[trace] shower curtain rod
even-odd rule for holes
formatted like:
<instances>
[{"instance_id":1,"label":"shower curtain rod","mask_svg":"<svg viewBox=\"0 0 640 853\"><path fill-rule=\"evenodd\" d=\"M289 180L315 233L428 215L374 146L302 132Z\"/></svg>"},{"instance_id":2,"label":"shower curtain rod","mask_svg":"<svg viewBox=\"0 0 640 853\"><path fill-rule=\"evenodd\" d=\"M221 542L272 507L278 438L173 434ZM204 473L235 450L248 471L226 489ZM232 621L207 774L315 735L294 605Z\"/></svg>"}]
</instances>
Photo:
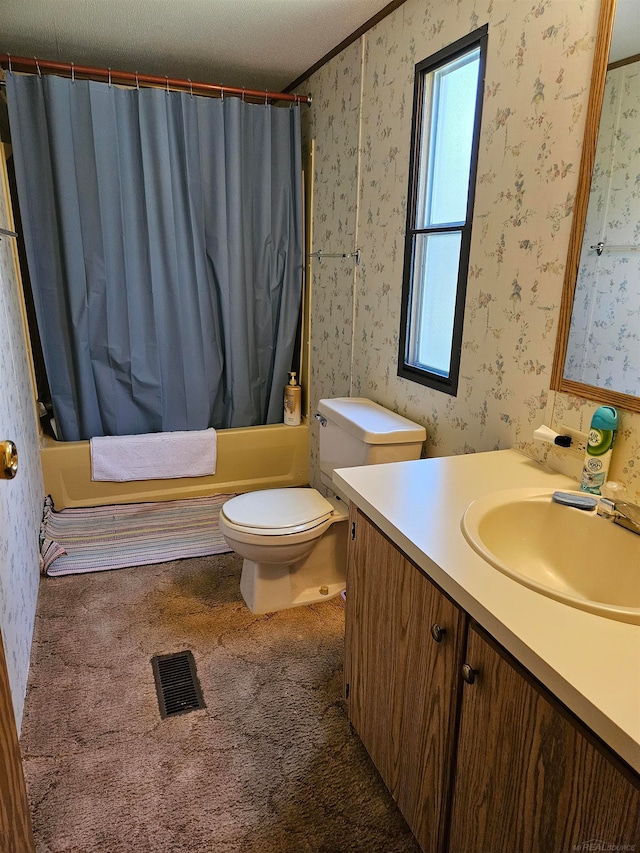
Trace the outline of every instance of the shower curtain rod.
<instances>
[{"instance_id":1,"label":"shower curtain rod","mask_svg":"<svg viewBox=\"0 0 640 853\"><path fill-rule=\"evenodd\" d=\"M64 63L0 53L0 67L10 71L33 73L59 74L66 77L87 79L138 86L165 87L169 90L185 91L194 94L218 95L223 98L225 94L260 102L270 102L283 101L309 105L313 102L310 94L305 96L292 93L279 93L212 84L181 79L128 72L69 63Z\"/></svg>"}]
</instances>

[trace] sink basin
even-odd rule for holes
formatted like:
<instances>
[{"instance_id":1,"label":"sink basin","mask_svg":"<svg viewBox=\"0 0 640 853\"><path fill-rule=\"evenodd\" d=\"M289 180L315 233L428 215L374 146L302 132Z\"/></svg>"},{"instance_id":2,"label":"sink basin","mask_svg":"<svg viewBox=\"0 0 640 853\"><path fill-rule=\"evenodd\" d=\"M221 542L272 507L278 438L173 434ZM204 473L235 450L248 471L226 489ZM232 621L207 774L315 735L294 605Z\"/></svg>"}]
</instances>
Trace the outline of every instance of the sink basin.
<instances>
[{"instance_id":1,"label":"sink basin","mask_svg":"<svg viewBox=\"0 0 640 853\"><path fill-rule=\"evenodd\" d=\"M552 491L540 489L516 489L491 493L472 502L465 511L462 521L462 530L468 542L481 557L506 575L540 593L575 607L609 618L640 625L640 536L596 515L595 510L586 511L558 504L551 500Z\"/></svg>"}]
</instances>

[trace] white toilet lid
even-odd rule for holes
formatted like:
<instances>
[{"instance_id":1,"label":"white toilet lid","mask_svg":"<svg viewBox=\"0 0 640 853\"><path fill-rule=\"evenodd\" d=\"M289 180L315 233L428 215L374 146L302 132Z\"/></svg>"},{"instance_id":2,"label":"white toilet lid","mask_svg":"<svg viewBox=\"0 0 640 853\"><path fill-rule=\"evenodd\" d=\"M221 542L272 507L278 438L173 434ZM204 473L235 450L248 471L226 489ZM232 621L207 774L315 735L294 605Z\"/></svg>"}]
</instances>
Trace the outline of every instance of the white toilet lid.
<instances>
[{"instance_id":1,"label":"white toilet lid","mask_svg":"<svg viewBox=\"0 0 640 853\"><path fill-rule=\"evenodd\" d=\"M223 513L231 523L246 528L254 528L258 530L281 530L285 531L318 525L331 516L334 507L314 488L285 488L251 492L234 497L223 505Z\"/></svg>"}]
</instances>

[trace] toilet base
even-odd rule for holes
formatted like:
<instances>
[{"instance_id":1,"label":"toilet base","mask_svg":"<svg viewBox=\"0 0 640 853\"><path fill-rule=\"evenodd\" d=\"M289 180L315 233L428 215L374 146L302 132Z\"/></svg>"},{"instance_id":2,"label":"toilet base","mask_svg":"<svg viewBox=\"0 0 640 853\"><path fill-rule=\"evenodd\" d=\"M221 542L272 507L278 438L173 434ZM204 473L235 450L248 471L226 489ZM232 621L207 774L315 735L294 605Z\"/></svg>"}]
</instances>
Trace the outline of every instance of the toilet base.
<instances>
[{"instance_id":1,"label":"toilet base","mask_svg":"<svg viewBox=\"0 0 640 853\"><path fill-rule=\"evenodd\" d=\"M345 588L347 540L347 520L335 521L320 538L310 554L302 560L291 564L271 563L259 563L244 558L240 586L241 595L251 612L257 615L328 600L340 594ZM327 588L327 593L320 592L321 588Z\"/></svg>"}]
</instances>

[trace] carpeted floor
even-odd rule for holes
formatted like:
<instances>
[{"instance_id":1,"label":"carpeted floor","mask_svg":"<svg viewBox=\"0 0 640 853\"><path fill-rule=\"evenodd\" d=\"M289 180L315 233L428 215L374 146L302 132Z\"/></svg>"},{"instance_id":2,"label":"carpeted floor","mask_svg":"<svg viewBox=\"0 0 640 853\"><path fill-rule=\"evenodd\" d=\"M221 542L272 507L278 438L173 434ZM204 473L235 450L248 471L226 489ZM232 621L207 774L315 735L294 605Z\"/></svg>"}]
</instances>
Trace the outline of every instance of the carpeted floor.
<instances>
[{"instance_id":1,"label":"carpeted floor","mask_svg":"<svg viewBox=\"0 0 640 853\"><path fill-rule=\"evenodd\" d=\"M402 853L419 849L355 734L351 731L341 697L344 615L342 599L256 618L246 609L239 593L240 558L231 554L94 574L45 579L41 586L21 743L39 853L128 853L202 851L209 853ZM189 649L193 651L207 708L161 721L150 660L153 655Z\"/></svg>"}]
</instances>

